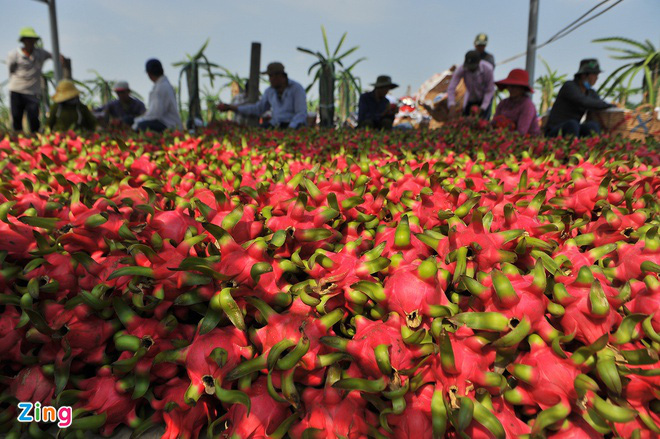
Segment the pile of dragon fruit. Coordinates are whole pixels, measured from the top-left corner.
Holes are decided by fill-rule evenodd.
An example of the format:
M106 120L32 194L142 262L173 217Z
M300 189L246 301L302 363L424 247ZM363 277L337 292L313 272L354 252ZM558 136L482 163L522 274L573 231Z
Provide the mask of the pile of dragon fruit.
M115 133L82 137L70 132L29 138L5 136L0 145L0 434L9 438L87 437L90 432L108 436L129 428L134 438L160 428L166 438L491 438L652 438L660 436L660 206L660 165L657 145L608 138L537 140L459 123L439 130L396 133L303 130L288 133L222 126L195 136L183 133L158 136ZM18 422L20 401L73 409L71 425L59 432L52 422Z

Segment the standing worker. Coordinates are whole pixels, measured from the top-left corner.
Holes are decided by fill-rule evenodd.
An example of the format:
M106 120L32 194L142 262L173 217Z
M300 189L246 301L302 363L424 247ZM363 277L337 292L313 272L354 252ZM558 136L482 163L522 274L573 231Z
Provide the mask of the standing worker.
M463 114L467 116L474 112L478 112L480 118L489 119L491 110L491 104L495 91L495 87L493 73L493 69L489 62L481 60L479 52L473 50L466 53L464 64L458 67L452 76L447 93L447 104L450 109L456 104L456 89L462 78L465 84L466 90L463 105Z
M495 66L495 60L493 55L485 50L488 43L488 37L485 33L481 33L476 36L474 43L475 50L480 53L480 59L489 62L494 70Z
M26 113L31 133L35 133L40 129L39 114L39 107L41 95L41 84L42 68L45 61L53 57L49 52L35 45L40 38L32 27L25 27L20 30L19 39L23 46L10 52L7 59L7 64L9 68L9 80L10 104L14 131L21 131L24 113Z

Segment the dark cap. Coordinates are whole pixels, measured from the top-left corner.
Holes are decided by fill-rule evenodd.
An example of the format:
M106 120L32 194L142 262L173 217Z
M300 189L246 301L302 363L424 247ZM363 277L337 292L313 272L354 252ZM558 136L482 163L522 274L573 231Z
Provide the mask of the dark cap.
M599 66L598 59L584 59L580 61L579 71L575 75L595 73L601 73L602 71Z
M273 62L269 64L268 65L266 71L262 72L265 74L272 75L280 73L285 73L285 69L283 64L279 62Z
M474 71L478 68L481 60L481 56L479 52L475 50L472 50L467 52L465 56L464 67L468 70Z
M161 63L158 59L152 58L153 59L149 59L146 63L146 72L150 74L152 74L156 76L160 76L163 75L164 71Z

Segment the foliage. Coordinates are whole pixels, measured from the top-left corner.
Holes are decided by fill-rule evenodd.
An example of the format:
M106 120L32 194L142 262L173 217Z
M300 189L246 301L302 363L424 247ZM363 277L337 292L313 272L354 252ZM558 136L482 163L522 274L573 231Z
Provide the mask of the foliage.
M193 55L186 54L187 59L185 60L173 63L172 66L181 68L178 80L178 99L180 112L183 120L183 109L181 103L181 85L182 79L185 75L188 94L187 126L191 127L195 119L202 119L202 115L199 88L199 72L200 68L205 69L208 75L212 87L214 75L211 69L215 67L220 67L217 64L210 62L204 53L211 39L207 39L200 49Z
M660 59L660 51L648 40L641 42L622 37L609 37L592 40L593 42L604 43L617 43L623 45L623 47L606 46L605 48L614 53L610 58L627 62L612 72L600 86L599 91L605 96L621 95L620 85L624 84L629 90L622 95L626 97L631 93L632 81L639 73L643 74L641 90L642 94L642 104L660 105L659 95Z
M358 104L360 95L362 91L361 82L360 78L356 78L352 73L352 70L360 60L359 60L337 74L338 92L338 117L340 125L344 124L351 116L355 111Z
M557 89L566 81L566 74L560 75L558 74L557 70L552 70L547 62L539 56L539 58L544 65L547 73L544 75L538 77L535 82L536 84L536 89L541 92L541 100L539 110L539 114L543 115L551 108L557 95Z
M334 121L335 99L334 95L335 89L335 81L337 81L337 66L342 68L344 78L348 78L350 82L357 84L350 70L365 58L361 58L356 61L348 68L344 68L343 60L349 55L358 50L359 46L353 47L340 54L341 48L347 36L346 31L341 37L335 49L331 53L325 28L321 26L325 52L323 55L320 51L315 51L299 47L297 49L314 57L318 60L309 67L308 74L315 70L314 78L311 84L307 88L308 92L318 80L319 84L319 102L321 121L321 126L329 127L334 125Z

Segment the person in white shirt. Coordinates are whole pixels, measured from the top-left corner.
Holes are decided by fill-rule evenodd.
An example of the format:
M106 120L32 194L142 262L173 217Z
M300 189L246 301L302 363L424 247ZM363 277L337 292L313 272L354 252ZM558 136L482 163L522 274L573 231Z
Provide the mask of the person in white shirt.
M168 129L182 129L182 124L177 105L175 93L173 88L164 74L164 70L160 61L156 59L149 59L146 64L146 71L150 79L154 82L154 86L149 96L149 104L147 112L134 120L133 128L139 131L149 130L158 132L162 132Z
M52 58L51 54L44 49L36 47L36 43L40 38L31 26L20 29L19 40L24 46L10 52L7 59L7 64L9 68L9 80L10 104L14 131L22 131L23 114L27 114L30 130L33 134L38 131L40 126L39 117L39 106L41 95L41 82L42 68L45 61Z
M269 64L265 73L268 74L271 86L267 88L262 97L256 104L235 105L220 103L217 108L221 111L233 111L243 115L261 116L270 109L273 114L267 126L273 128L291 128L295 129L306 125L307 119L307 109L305 89L299 83L288 78L283 65L277 61Z

